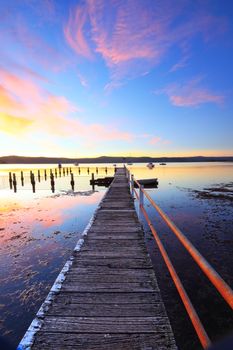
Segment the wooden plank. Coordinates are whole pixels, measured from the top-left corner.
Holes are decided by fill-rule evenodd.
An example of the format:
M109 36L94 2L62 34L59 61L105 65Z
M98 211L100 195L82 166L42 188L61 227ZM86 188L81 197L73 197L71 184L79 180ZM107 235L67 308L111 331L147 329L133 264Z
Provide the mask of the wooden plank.
M101 258L90 256L87 258L81 257L79 253L73 263L73 267L80 266L78 267L99 266L105 266L113 268L122 268L135 269L135 268L139 269L152 268L152 265L150 261L145 259L139 258L131 259L133 258L125 258L125 257L120 259L118 258L111 258L103 257Z
M44 327L46 330L46 332L53 332L53 331L62 333L71 332L76 334L79 333L144 333L154 333L158 332L163 333L170 332L171 330L170 326L167 322L167 318L165 317L107 317L65 317L67 316L60 317L56 317L47 315L44 321Z
M71 281L67 279L66 283L64 283L62 290L62 291L79 292L96 292L94 293L103 292L113 292L117 293L126 292L151 292L156 291L156 289L155 285L151 282L138 282L126 283L118 282L112 283L99 281L98 283L92 282L80 282L76 283L76 281Z
M106 303L99 304L67 303L67 301L61 302L61 299L59 303L53 303L47 314L51 316L60 316L64 315L72 317L135 317L153 317L156 313L156 315L161 317L165 316L165 311L163 303L145 304L104 304Z
M119 276L120 278L124 277L133 278L141 278L145 277L153 279L154 275L154 273L153 269L121 269L105 267L93 266L91 267L74 267L70 270L69 275L72 274L76 274L76 278L78 275L93 276L100 276L104 275L111 276Z
M61 349L74 350L72 349L91 350L99 349L104 350L177 350L173 336L171 332L152 333L142 334L127 334L129 333L113 334L109 333L98 334L82 333L84 334L70 333L47 333L39 332L33 349L38 350L44 349L48 350ZM166 344L166 347L163 345Z
M54 299L54 303L60 302L69 304L70 303L81 303L85 304L89 303L94 304L92 303L99 304L140 304L152 304L156 303L161 302L161 296L159 291L154 291L150 293L146 292L127 292L117 293L108 291L108 292L97 293L93 292L66 292L62 290L59 294L59 298Z

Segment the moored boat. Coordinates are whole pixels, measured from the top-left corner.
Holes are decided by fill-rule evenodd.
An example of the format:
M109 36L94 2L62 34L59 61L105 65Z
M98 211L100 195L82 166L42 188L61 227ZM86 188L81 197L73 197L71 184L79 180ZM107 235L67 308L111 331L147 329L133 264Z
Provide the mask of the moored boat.
M155 165L151 162L150 161L147 165L147 166L149 169L153 169Z

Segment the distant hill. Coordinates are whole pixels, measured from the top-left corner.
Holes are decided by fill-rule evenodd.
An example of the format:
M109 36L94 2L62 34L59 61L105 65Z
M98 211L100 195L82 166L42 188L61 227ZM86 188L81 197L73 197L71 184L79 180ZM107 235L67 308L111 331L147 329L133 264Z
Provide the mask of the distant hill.
M60 163L64 164L85 163L125 163L129 162L136 163L161 162L214 162L222 161L223 162L233 162L233 156L217 157L206 157L202 156L188 157L146 157L148 156L140 157L119 157L103 156L95 158L69 158L47 157L27 157L17 156L11 155L13 156L8 156L0 157L0 164L56 164Z

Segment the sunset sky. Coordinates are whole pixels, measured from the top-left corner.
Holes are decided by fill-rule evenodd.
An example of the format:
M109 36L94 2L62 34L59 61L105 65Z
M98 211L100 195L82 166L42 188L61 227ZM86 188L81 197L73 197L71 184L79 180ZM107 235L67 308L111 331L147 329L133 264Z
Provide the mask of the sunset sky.
M233 155L233 1L226 0L49 0L0 0L0 155L84 157L88 156L115 155L135 156L140 155L160 156L185 155Z

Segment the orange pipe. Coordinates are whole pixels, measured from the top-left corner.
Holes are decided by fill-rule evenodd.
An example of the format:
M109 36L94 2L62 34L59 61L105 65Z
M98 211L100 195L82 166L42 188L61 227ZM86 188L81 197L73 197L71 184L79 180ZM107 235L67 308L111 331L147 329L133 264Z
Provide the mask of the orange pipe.
M198 251L176 226L172 221L162 210L152 199L146 191L142 187L143 192L152 205L157 211L177 237L205 274L216 288L228 304L233 310L233 292L229 285L224 281L221 277L207 261ZM135 180L139 186L140 184Z
M172 264L162 243L147 214L143 206L140 206L141 211L142 211L147 222L155 239L159 249L161 253L176 287L186 309L192 323L195 329L199 339L204 349L206 349L212 344L198 316L179 278Z

